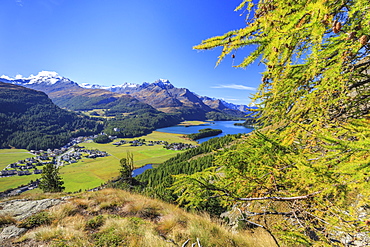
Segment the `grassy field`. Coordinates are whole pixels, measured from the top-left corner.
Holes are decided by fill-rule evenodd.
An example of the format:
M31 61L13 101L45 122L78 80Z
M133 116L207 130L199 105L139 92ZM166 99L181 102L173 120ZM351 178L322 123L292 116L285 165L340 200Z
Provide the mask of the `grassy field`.
M84 190L96 187L119 175L120 159L126 157L128 151L133 154L135 167L140 167L149 163L161 163L182 151L176 151L164 149L162 145L146 146L139 146L135 147L128 144L122 145L117 147L111 143L105 144L91 143L81 143L80 146L83 146L87 149L96 149L108 152L111 156L93 159L83 159L76 163L61 167L60 172L66 187L66 192L72 192L80 190ZM4 178L0 178L0 192L10 188L14 188L22 184L27 184L31 179L34 180L42 176L40 175L31 175L27 176L15 176ZM156 131L148 135L139 137L148 141L156 141L179 142L196 144L197 143L181 138L182 134L174 134L159 132ZM7 158L10 163L32 156L30 153L22 159L20 154L27 155L26 150L18 150L19 152L13 151L19 155L14 155L15 160ZM7 157L9 150L0 150L0 161L6 165L3 161L3 157ZM129 141L139 138L126 138L124 140ZM123 140L118 138L116 141Z
M190 126L197 125L205 124L208 122L200 121L184 121L179 124L180 125L186 126Z
M34 157L28 150L22 149L0 149L0 170L1 170L7 166L9 164L17 162L19 160L23 160L27 158Z

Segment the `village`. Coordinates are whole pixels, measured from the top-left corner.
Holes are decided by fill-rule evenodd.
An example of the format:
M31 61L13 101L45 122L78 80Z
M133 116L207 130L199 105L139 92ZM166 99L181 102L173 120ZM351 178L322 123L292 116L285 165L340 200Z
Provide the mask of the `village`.
M53 150L49 149L45 151L43 150L30 150L31 155L32 153L36 157L27 158L8 165L0 172L0 177L18 176L22 176L34 174L41 174L43 166L50 163L54 164L58 167L71 164L76 163L83 158L89 158L93 159L101 157L105 157L109 155L107 152L95 149L93 150L86 149L82 146L78 146L78 144L89 141L91 141L97 136L92 136L88 137L80 137L72 139L69 143L59 149L55 149ZM147 145L145 146L163 145L163 148L178 151L198 147L194 145L183 143L169 143L166 141L147 141L144 139L134 139L136 140L129 141L121 140L113 143L112 145L119 146L127 144L130 146L140 146ZM109 136L113 141L116 137Z
M77 146L77 144L93 139L93 137L79 137L73 139L67 144L59 149L55 149L53 150L49 149L45 151L43 150L30 150L31 155L32 153L36 157L27 158L8 165L0 172L0 177L7 177L16 175L21 176L35 174L41 174L43 166L50 163L54 164L58 167L75 163L83 157L87 158L91 158L104 157L108 156L109 154L103 151L96 150L92 150L84 149L84 147Z
M67 165L75 163L83 157L88 158L92 158L105 157L109 155L109 154L103 151L95 150L89 150L79 146L75 146L67 150L56 149L52 150L49 149L46 151L41 150L37 151L32 150L29 152L36 155L36 156L10 164L1 171L0 172L0 177L7 177L16 175L21 176L35 174L42 174L42 166L52 163L59 167L60 166Z
M163 148L176 151L184 150L197 147L198 146L190 144L184 143L169 143L166 141L148 141L148 142L144 139L135 139L137 140L130 141L126 142L128 141L123 140L116 142L113 143L113 145L118 146L126 144L128 144L131 146L140 146L147 145L145 146L163 145Z

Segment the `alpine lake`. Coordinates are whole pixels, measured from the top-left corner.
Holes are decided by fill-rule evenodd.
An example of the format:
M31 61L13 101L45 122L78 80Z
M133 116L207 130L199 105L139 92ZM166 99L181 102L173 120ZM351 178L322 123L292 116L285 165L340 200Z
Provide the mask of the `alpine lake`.
M216 136L213 136L200 139L197 140L198 143L202 143L212 138L226 136L224 135L231 134L248 133L252 131L254 129L250 128L247 128L243 126L237 126L233 124L238 123L243 123L244 121L240 120L242 121L205 121L204 123L197 125L190 125L182 124L174 126L163 128L157 129L156 131L168 133L183 134L188 134L197 133L202 129L208 128L217 129L221 129L222 133Z
M238 123L242 123L245 121L206 121L198 125L193 125L181 124L169 127L157 129L156 131L161 132L186 135L187 134L198 133L202 129L208 128L217 129L221 129L222 133L218 135L199 139L197 141L199 144L209 140L212 138L224 136L228 134L237 134L241 133L243 134L251 132L254 128L247 128L243 126L237 126L233 124ZM133 171L133 175L134 177L141 174L146 170L154 168L152 164L148 164L139 168L138 168Z

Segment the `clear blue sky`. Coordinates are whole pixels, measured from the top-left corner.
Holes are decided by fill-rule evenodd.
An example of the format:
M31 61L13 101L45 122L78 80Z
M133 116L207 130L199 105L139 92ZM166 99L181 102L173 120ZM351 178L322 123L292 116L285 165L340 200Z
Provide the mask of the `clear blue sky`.
M185 87L200 95L221 98L236 104L248 104L250 95L255 91L250 89L258 86L264 66L255 64L246 69L236 69L231 66L237 64L249 50L245 49L238 51L234 63L230 56L215 68L220 49L209 51L196 51L191 48L207 38L245 26L244 17L233 10L242 0L143 0L139 1L127 0L0 0L0 7L0 75L15 76L19 74L27 77L43 70L54 71L76 82L106 85L117 85L127 82L134 83L153 82L159 78L168 79L175 87Z

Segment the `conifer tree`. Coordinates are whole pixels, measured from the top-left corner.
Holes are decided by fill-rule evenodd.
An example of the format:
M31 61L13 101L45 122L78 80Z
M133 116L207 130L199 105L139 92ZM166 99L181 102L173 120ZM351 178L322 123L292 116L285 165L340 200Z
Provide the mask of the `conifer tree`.
M237 8L246 17L246 27L204 41L194 48L206 50L222 46L218 63L228 55L241 62L236 67L246 67L257 60L266 67L260 86L253 99L259 106L258 112L259 122L263 126L245 138L235 147L217 154L213 167L192 175L178 175L173 187L181 202L196 207L209 198L206 193L212 192L211 198L219 197L223 204L238 210L241 220L251 226L264 228L278 237L278 241L290 246L305 245L329 246L335 243L355 240L357 233L366 231L366 217L360 215L370 204L369 182L370 162L370 118L369 114L370 76L369 68L370 2L363 0L262 0L258 1L244 0ZM243 55L242 47L252 47L252 53Z
M132 175L134 168L133 154L129 152L127 152L126 158L122 158L120 161L121 168L120 169L120 178L126 182L130 185L132 185Z
M63 185L64 183L59 175L59 168L54 165L54 164L51 163L44 165L42 175L40 181L39 188L43 190L43 192L52 192L50 193L62 192L65 188Z

